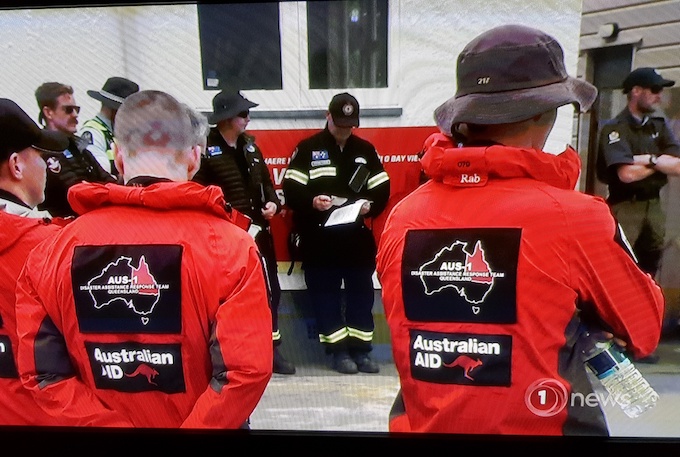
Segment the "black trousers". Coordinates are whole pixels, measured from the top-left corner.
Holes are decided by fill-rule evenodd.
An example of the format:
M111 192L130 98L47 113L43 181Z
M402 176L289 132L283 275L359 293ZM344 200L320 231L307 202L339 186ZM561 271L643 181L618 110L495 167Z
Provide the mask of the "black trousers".
M361 352L371 352L374 326L372 311L374 301L374 289L372 279L374 267L365 265L345 267L341 266L311 265L306 262L303 266L306 285L312 307L315 313L320 340L328 354L340 351Z
M265 228L259 232L255 239L257 245L264 259L266 278L270 291L270 308L272 316L272 322L273 342L275 347L281 344L281 338L278 323L278 312L281 295L281 287L278 278L278 272L277 261L274 247L273 238L270 233L269 228Z

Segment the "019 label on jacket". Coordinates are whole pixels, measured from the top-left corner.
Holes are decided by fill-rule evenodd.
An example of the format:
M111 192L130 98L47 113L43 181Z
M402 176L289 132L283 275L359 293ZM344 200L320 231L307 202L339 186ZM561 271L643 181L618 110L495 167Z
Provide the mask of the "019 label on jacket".
M180 393L186 391L183 370L180 344L146 344L134 342L108 343L85 342L86 349L90 363L96 387L100 389L110 389L123 392L161 391L167 393Z
M80 330L84 333L169 333L176 334L181 331L181 269L182 247L175 245L112 245L108 246L79 246L75 248L72 266L72 283L76 312Z
M488 335L464 333L444 333L415 330L410 330L410 356L411 374L414 379L435 383L486 386L509 386L511 381L512 336L506 335Z
M477 228L473 229L432 229L407 231L402 260L402 291L406 317L412 321L435 322L516 323L516 283L521 229L509 228Z

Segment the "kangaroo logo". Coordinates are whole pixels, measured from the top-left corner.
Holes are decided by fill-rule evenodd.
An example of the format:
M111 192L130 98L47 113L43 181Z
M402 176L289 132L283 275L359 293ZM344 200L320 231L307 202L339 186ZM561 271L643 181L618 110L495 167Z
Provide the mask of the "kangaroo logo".
M130 377L134 377L138 375L141 375L146 377L149 383L153 385L157 385L153 380L159 373L153 368L143 363L137 367L133 373L129 374L125 373L125 376Z
M469 379L475 381L470 375L471 371L477 367L483 365L482 361L479 358L475 360L470 357L465 355L461 355L454 360L448 364L443 365L450 368L459 367L463 368L464 376Z

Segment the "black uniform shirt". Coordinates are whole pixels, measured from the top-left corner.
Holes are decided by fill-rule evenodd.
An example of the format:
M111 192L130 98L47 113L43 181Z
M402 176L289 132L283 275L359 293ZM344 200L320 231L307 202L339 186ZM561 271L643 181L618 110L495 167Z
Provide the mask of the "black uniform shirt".
M631 183L622 183L618 177L617 169L620 164L634 164L633 155L650 154L662 155L666 154L680 157L680 143L675 137L665 121L662 117L647 117L641 121L637 120L626 107L614 118L603 125L599 138L599 150L597 166L598 179L609 185L609 201L613 203L633 199L646 199L658 197L659 191L667 182L667 176L663 173L657 172L642 180Z
M67 200L68 190L72 185L84 181L95 183L115 183L116 179L102 168L89 150L85 149L85 144L76 136L69 136L69 146L61 155L46 157L47 171L47 177L44 202L38 205L38 209L48 211L55 217L62 217L77 216Z
M342 151L327 128L300 142L292 157L283 181L283 189L287 204L293 211L295 229L300 233L303 262L308 261L334 263L374 260L375 250L373 235L364 224L364 217L359 217L356 223L329 227L323 226L332 211L319 211L313 208L312 201L318 195L335 196L348 199L343 205L348 205L360 199L366 199L372 202L370 211L364 216L370 218L379 215L386 208L390 193L390 182L373 145L369 142L353 134L348 138ZM350 182L360 168L367 171L366 180L359 180L360 186L352 188Z

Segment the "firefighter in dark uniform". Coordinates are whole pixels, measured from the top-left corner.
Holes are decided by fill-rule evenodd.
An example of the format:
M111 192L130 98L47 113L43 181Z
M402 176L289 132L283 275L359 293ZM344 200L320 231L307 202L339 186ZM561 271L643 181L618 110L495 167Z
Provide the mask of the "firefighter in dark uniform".
M206 150L202 158L200 169L192 180L205 185L216 185L222 188L226 200L231 206L252 219L249 232L254 238L264 260L271 294L270 299L272 319L274 353L273 372L281 374L294 374L296 370L294 365L281 354L279 347L282 343L278 320L278 309L281 295L276 256L269 221L273 216L281 211L281 203L276 193L262 154L253 137L244 132L249 121L249 109L259 105L244 98L238 91L222 91L213 98L213 111L208 119L211 124L217 124L209 131Z
M359 103L348 92L333 96L326 114L327 124L323 130L300 142L292 157L283 181L283 188L287 205L293 210L294 228L299 233L302 264L306 286L315 311L320 340L327 352L333 355L333 369L341 373L352 374L359 372L378 373L379 367L370 357L374 327L372 311L374 300L373 274L375 269L376 244L374 236L364 219L376 217L385 209L390 193L390 182L373 145L352 133L359 124ZM358 209L358 215L352 221L328 226L329 216L342 207L347 212L349 204ZM342 300L344 283L344 305Z
M65 218L76 216L67 199L68 189L73 185L82 181L106 183L117 181L101 167L90 151L86 149L87 143L75 134L77 126L80 107L76 105L71 86L57 82L46 82L36 89L35 94L37 103L40 109L39 120L44 125L46 130L59 131L68 136L69 141L68 148L59 155L53 155L46 158L47 170L47 179L45 191L45 200L37 207L41 210L47 210L52 216Z
M657 272L663 252L666 230L666 217L661 204L660 191L668 182L668 176L680 176L680 143L674 135L663 117L653 115L660 101L663 88L673 86L676 82L663 78L654 68L642 67L631 72L623 81L623 92L627 97L627 105L615 118L604 123L599 136L599 151L597 165L598 178L609 186L607 201L612 210L636 256L640 268L654 277ZM660 357L654 353L647 357L636 359L637 362L656 363Z

